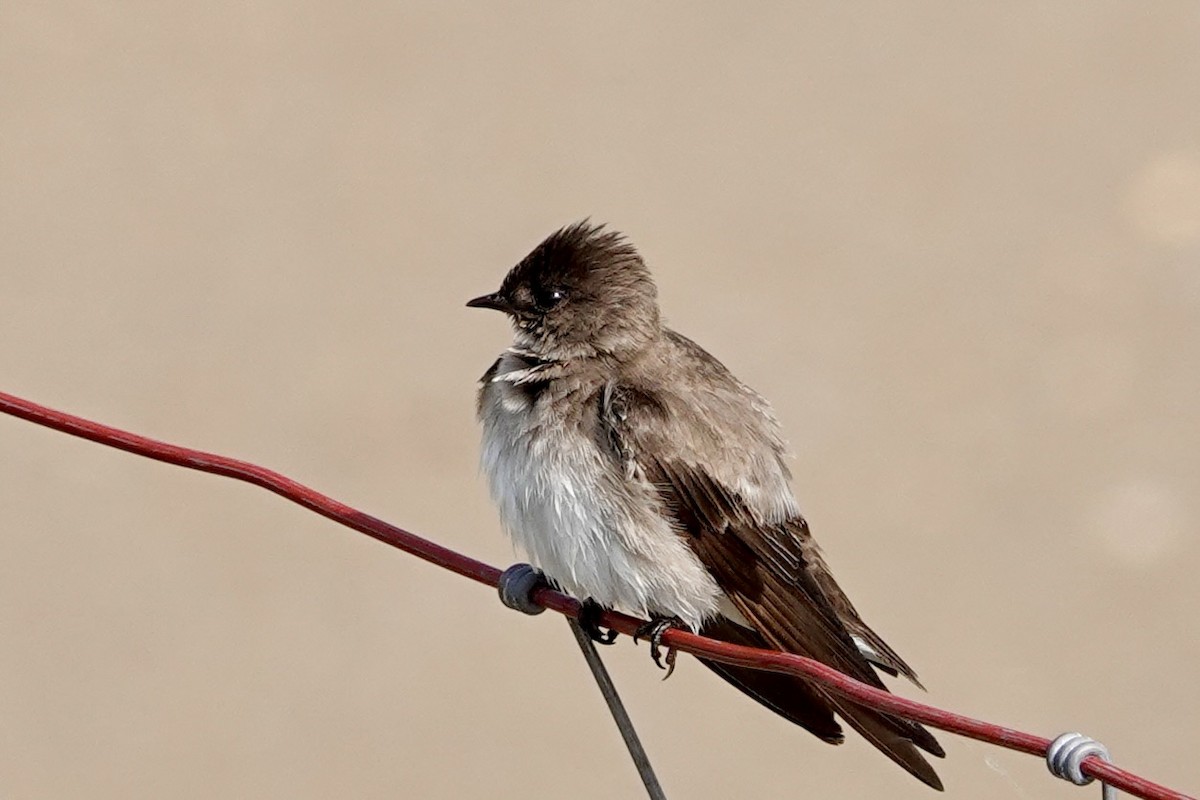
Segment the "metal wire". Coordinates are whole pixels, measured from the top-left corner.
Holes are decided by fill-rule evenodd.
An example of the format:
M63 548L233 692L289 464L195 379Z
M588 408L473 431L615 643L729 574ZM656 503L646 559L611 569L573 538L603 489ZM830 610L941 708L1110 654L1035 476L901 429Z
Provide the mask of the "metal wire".
M615 722L651 800L666 800L665 796L635 729L592 639L577 618L567 616L569 625ZM502 603L508 607L531 616L540 614L546 609L534 600L533 595L538 589L547 587L548 583L542 573L527 563L517 563L504 570L499 577L497 589Z
M628 714L594 643L576 618L568 617L568 622L587 663L606 702L651 800L667 800L664 793Z
M149 458L258 485L337 522L450 571L496 588L502 571L373 517L264 467L231 458L162 442L49 408L0 391L0 411L46 427ZM779 672L814 681L826 689L868 707L1002 747L1044 757L1053 743L1046 738L923 704L865 685L819 662L793 654L738 646L672 628L663 635L663 644L708 659L734 665ZM1145 800L1197 800L1190 796L1151 781L1090 754L1079 761L1080 772ZM540 605L570 617L578 617L580 602L544 586L535 590L531 598ZM602 614L599 624L632 636L645 621L612 611Z

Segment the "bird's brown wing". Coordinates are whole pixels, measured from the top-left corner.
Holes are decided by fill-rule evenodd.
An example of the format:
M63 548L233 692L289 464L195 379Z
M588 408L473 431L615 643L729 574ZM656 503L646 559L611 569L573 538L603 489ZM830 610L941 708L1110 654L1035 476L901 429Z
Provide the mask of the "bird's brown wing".
M611 387L605 394L601 416L605 439L629 476L655 486L662 507L739 612L765 641L778 649L813 658L876 688L886 689L858 648L836 605L847 602L839 590L834 596L823 587L833 582L800 515L776 523L762 518L743 497L715 477L707 462L718 455L702 453L705 440L684 429L665 403L645 395L630 397ZM916 747L940 757L945 753L932 735L920 725L869 709L812 685L812 697L821 699L882 752L925 783L940 790L941 782Z

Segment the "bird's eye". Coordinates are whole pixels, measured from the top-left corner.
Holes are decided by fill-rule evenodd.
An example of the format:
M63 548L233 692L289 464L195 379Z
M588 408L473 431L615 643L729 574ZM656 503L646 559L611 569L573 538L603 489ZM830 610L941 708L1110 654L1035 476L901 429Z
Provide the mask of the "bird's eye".
M567 298L566 291L560 288L556 288L548 291L546 296L547 306L551 307L557 305Z

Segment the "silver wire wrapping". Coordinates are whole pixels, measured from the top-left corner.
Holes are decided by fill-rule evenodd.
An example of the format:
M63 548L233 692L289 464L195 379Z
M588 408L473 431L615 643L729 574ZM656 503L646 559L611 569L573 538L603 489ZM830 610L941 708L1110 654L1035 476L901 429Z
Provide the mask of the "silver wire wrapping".
M1048 748L1046 759L1049 770L1055 776L1081 786L1091 783L1095 778L1083 774L1081 766L1084 759L1093 755L1111 764L1111 758L1108 750L1103 744L1078 732L1068 732L1057 737ZM1116 789L1102 782L1102 800L1116 800L1117 794Z

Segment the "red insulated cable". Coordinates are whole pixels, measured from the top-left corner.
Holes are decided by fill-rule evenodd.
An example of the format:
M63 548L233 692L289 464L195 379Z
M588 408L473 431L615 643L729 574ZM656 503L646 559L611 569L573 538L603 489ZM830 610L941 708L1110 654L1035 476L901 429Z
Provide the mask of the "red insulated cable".
M157 460L258 485L333 520L453 572L491 586L497 586L501 570L444 547L357 510L271 470L247 462L158 441L58 411L0 392L0 412L83 438ZM1049 739L957 714L897 696L859 682L819 662L789 653L744 647L672 629L663 636L663 642L682 651L736 665L790 674L810 679L861 704L960 735L1044 758L1051 743ZM1197 800L1187 795L1162 786L1091 755L1082 762L1082 772L1120 790L1148 800ZM534 593L535 602L568 616L578 616L579 603L574 599L545 587ZM616 612L605 612L601 623L631 636L644 621Z

